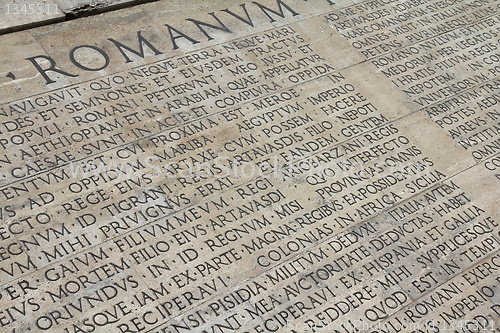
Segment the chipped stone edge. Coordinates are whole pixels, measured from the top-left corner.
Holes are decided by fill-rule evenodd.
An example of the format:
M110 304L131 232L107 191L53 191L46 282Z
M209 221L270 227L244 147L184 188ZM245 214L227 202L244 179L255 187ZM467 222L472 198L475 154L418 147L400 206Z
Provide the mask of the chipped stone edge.
M117 10L142 4L161 1L159 0L131 0L123 3L107 4L102 4L90 2L81 6L65 10L60 8L60 9L64 15L59 17L53 17L18 25L12 25L4 28L0 28L0 36L14 32L23 31L29 29L53 24L76 19L80 18Z

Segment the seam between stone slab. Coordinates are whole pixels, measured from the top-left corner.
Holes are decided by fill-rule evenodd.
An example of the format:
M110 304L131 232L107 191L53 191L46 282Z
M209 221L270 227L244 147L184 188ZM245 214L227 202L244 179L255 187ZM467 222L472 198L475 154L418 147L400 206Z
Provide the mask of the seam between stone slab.
M426 108L436 103L433 103L429 105L422 108L417 109L410 113L395 119L391 121L391 123L395 122L414 113L421 111ZM471 166L461 170L458 172L446 178L446 180L449 180L461 173L480 164L479 161L478 162ZM356 64L351 65L344 68L339 69L333 72L337 72L348 68L356 66L369 61L369 59L366 59ZM364 220L365 222L378 216L382 214L388 210L386 209L383 210L379 212L379 213L372 216L368 219ZM238 285L240 285L247 281L251 280L259 276L261 274L259 274L240 282ZM356 226L356 225L360 225L363 222L363 220L352 226L349 229ZM319 16L323 14L319 14L311 17L309 17L305 19L304 20ZM316 79L312 79L312 80L305 81L299 84L298 85L315 80ZM160 327L160 326L165 324L169 321L166 321L155 327ZM213 299L213 297L200 304L200 306L203 304L207 303L210 299ZM415 196L415 195L404 200L403 202L407 201ZM281 263L273 266L271 267L273 268L277 267L282 264ZM301 252L294 257L295 258L296 257L301 253L307 252L307 250L302 252ZM465 269L465 270L469 269L469 268L474 266L474 264ZM494 78L487 81L485 82L489 82L496 78ZM477 86L475 86L465 90L469 90L475 87ZM184 207L181 211L185 209L189 207ZM27 274L25 275L28 275L34 273L32 272ZM324 241L317 244L319 244L323 243L327 240ZM18 280L18 279L22 277L22 276L17 279L13 280L14 281ZM190 310L187 310L182 313L185 313ZM245 184L240 184L242 185L236 186L239 187ZM417 195L422 193L423 192L419 192ZM325 77L325 75L321 76L319 77ZM436 184L440 184L443 182L440 182ZM139 67L143 67L141 66L137 66L136 68ZM453 29L449 31L452 31L456 29ZM494 154L492 157L496 155L498 154ZM116 238L115 236L111 239ZM133 231L131 229L130 233ZM46 267L50 266L49 264L48 266L44 266ZM91 80L86 80L89 81L93 81ZM154 0L152 1L156 1L158 0ZM414 303L410 303L409 305ZM11 283L12 281L8 282ZM436 102L437 103L441 101ZM148 331L149 332L153 330ZM266 29L269 30L271 29ZM254 34L249 34L252 35ZM226 192L228 191L223 191ZM150 221L153 222L155 221ZM54 263L55 264L58 262Z
M407 46L411 46L437 37L464 27L470 26L479 22L485 21L496 16L500 16L500 12L499 12L483 17L469 24L451 29L434 36L423 39ZM359 62L336 70L339 71L362 63L369 62L374 59L385 55L391 52L398 51L405 47L401 47L369 58L363 59ZM302 22L310 19L319 17L323 15L326 15L339 9L333 9L324 13L307 15L303 19L295 21L294 23ZM163 0L138 0L134 5L130 5L129 7L152 2L159 2ZM58 90L63 88L54 88L31 96L37 96L53 91ZM26 97L0 103L0 105L4 105L28 98ZM175 58L175 55L161 60L154 61L147 64L154 64L171 58ZM256 34L260 32L252 32L243 35L237 39ZM71 86L94 80L96 78L70 84ZM351 7L360 4L358 3L342 7L342 9ZM145 65L137 65L127 70L131 70ZM105 76L109 76L118 73L123 71L116 71ZM419 108L419 109L431 106L438 102L434 102L424 107ZM151 18L148 12L142 11L145 15ZM278 25L278 27L285 26L292 23L284 23L286 24ZM223 44L223 42L210 45L213 46ZM273 27L262 31L267 31L277 27ZM364 3L371 0L365 0L360 3ZM48 56L49 53L42 47ZM189 53L197 52L196 50L188 52ZM200 49L204 49L211 46L207 46ZM0 30L0 36L2 35L1 28ZM32 37L38 42L35 36ZM496 77L487 81L488 82L496 78ZM128 6L122 6L123 9ZM91 16L94 14L89 14L87 16ZM380 71L376 71L375 73L380 73ZM84 15L80 17L86 17ZM50 25L49 23L44 25Z
M0 29L0 36L2 35L6 35L10 33L28 30L28 29L49 25L59 23L66 21L66 17L57 17L53 18L50 18L45 20L32 22L29 22L25 24L16 26L12 26L5 28Z
M423 39L416 43L410 44L409 46L424 42L442 35L476 23L485 21L496 16L500 16L500 12L498 12L482 18L469 24L452 29L449 30L437 35ZM4 105L25 99L27 98L45 94L49 92L59 90L64 88L56 88L32 95L0 103L0 105ZM364 59L357 63L336 70L337 71L361 64L390 53L391 51L389 51L376 56ZM296 23L328 14L339 9L334 9L324 13L316 14L312 14L305 17L292 23ZM105 75L105 77L124 71L131 70L141 67L145 65L138 65L126 70L118 71ZM146 64L153 64L177 57L175 55L161 60L157 60ZM77 85L97 79L95 78L77 82L68 85L70 86ZM150 2L158 2L162 0L138 0L142 3L135 4L138 5ZM257 34L258 32L250 32L235 39L238 39ZM281 25L260 31L261 32L271 30L277 27L281 27L291 23L286 23ZM221 42L201 48L202 49L222 44L225 42ZM419 110L430 106L438 102L434 102L426 106L422 106ZM341 8L347 8L357 4L352 4ZM147 16L151 18L148 12L142 11ZM403 49L404 47L399 48L392 50L397 51ZM41 45L34 35L31 34L36 41ZM196 52L198 51L196 50L186 53L188 54ZM487 81L487 83L497 78L496 77ZM47 54L49 54L42 46L42 48ZM361 1L363 3L371 0ZM380 71L376 71L375 73L380 73ZM0 37L2 34L0 29L0 31ZM465 91L470 89L470 88L463 90ZM448 98L442 99L447 100Z
M64 11L60 9L65 16L46 19L40 21L36 21L17 26L12 26L0 29L0 36L15 32L22 31L30 29L54 24L72 20L83 17L97 15L102 13L109 12L153 2L158 2L162 0L131 0L133 1L108 5L88 3L88 4L72 9L69 11Z
M480 83L456 93L450 97L437 101L425 106L418 107L414 101L409 98L409 102L417 108L412 111L390 121L393 122L417 112L422 112L433 105L450 99L461 93L474 89L486 83L491 82L498 78L495 77ZM370 59L365 59L355 64L352 64L348 66L334 70L333 73L342 71L361 64L370 62ZM311 82L317 79L326 77L330 74L323 74L314 79L310 79L293 85L288 88L291 88L309 82ZM5 105L26 99L32 97L46 94L49 92L43 92L31 96L3 103L0 103L0 105ZM37 176L35 175L27 177L5 184L0 185L0 189L15 183L27 180ZM105 77L137 68L143 67L145 65L138 65L140 66L135 66L127 70L119 71L106 75ZM487 158L481 161L476 161L474 165L478 165L483 161L495 156L500 155L500 152L496 152ZM155 64L170 59L176 58L178 56L172 56L164 59L148 63L151 64ZM71 84L66 87L68 87L92 81L96 79L91 79L80 82ZM296 22L298 22L314 18L324 14L320 14L316 15L313 15ZM55 170L70 164L63 164L47 171ZM257 34L261 32L255 32L257 33L252 33L242 36L238 39ZM201 48L200 50L225 43L224 42ZM91 156L88 156L77 160L74 162L83 161ZM130 142L131 143L137 142L148 137L149 136ZM57 88L49 91L57 91L65 88ZM257 98L247 100L245 104L257 99ZM263 30L263 31L267 31L277 28L275 27ZM39 43L43 50L48 54L45 48ZM115 149L111 148L103 151L105 152ZM197 52L198 51L192 51L185 54ZM491 17L497 15L496 13L488 17ZM284 26L287 24L283 24L278 27ZM455 28L449 31L457 30ZM267 96L266 94L261 97ZM383 125L381 125L376 127L377 128ZM219 111L215 113L216 115ZM200 118L207 117L205 116ZM475 22L481 21L479 20ZM435 37L431 37L430 39Z

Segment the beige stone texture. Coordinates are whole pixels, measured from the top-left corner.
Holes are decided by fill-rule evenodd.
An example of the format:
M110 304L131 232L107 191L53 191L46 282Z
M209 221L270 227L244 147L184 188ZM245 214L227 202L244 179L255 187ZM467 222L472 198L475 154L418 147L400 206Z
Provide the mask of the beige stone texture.
M490 1L437 2L290 0L235 3L227 1L159 1L0 36L0 113L0 331L11 332L310 332L438 332L467 327L471 332L492 330L499 324L500 305L498 279L500 239L498 127L498 22L496 4ZM68 11L103 7L103 2L59 2Z
M59 5L54 0L12 0L10 1L5 1L0 4L0 33L5 33L11 31L29 28L33 26L38 26L42 24L48 24L64 20L65 14Z

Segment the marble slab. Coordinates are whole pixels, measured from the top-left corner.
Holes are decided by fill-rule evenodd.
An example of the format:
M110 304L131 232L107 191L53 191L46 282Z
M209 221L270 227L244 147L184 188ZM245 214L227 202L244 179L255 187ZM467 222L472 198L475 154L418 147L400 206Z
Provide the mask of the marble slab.
M498 86L498 7L495 1L349 1L309 0L207 1L150 3L0 36L0 115L0 332L253 332L497 332L500 324L499 272L500 268L500 186ZM80 2L66 2L66 6L82 7Z
M65 14L58 3L52 0L10 0L0 2L0 34L16 30L26 29L32 27L64 20Z
M91 12L100 10L105 9L111 10L119 6L128 6L147 1L133 0L81 0L77 1L65 0L54 0L66 14L73 14L77 15L86 12Z

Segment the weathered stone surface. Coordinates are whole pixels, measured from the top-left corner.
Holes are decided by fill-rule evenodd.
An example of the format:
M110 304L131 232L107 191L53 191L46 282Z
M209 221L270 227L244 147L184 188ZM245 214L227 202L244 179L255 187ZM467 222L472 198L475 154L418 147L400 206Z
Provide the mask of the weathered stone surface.
M64 20L65 14L54 0L14 0L12 1L3 1L0 5L0 33L4 33L10 31L24 29L34 26Z
M76 1L66 0L55 0L64 13L79 14L83 12L89 12L96 11L104 9L112 9L119 6L121 7L127 5L132 5L146 1L134 0L80 0Z
M498 100L498 8L494 1L441 2L292 0L234 3L230 1L157 2L0 37L0 121L0 327L7 332L307 332L496 332L499 322L499 209Z
M26 31L5 35L1 37L3 46L0 50L0 85L1 89L0 96L0 102L5 103L13 100L12 98L20 98L34 94L40 94L46 87L44 80L40 80L41 76L39 71L29 61L25 61L24 59L46 54L42 46L36 42L32 35ZM66 77L59 76L58 82L54 83L55 88L62 87L72 82ZM14 53L21 61L14 61L18 64L13 68L13 59ZM47 64L46 60L40 59L43 65Z

